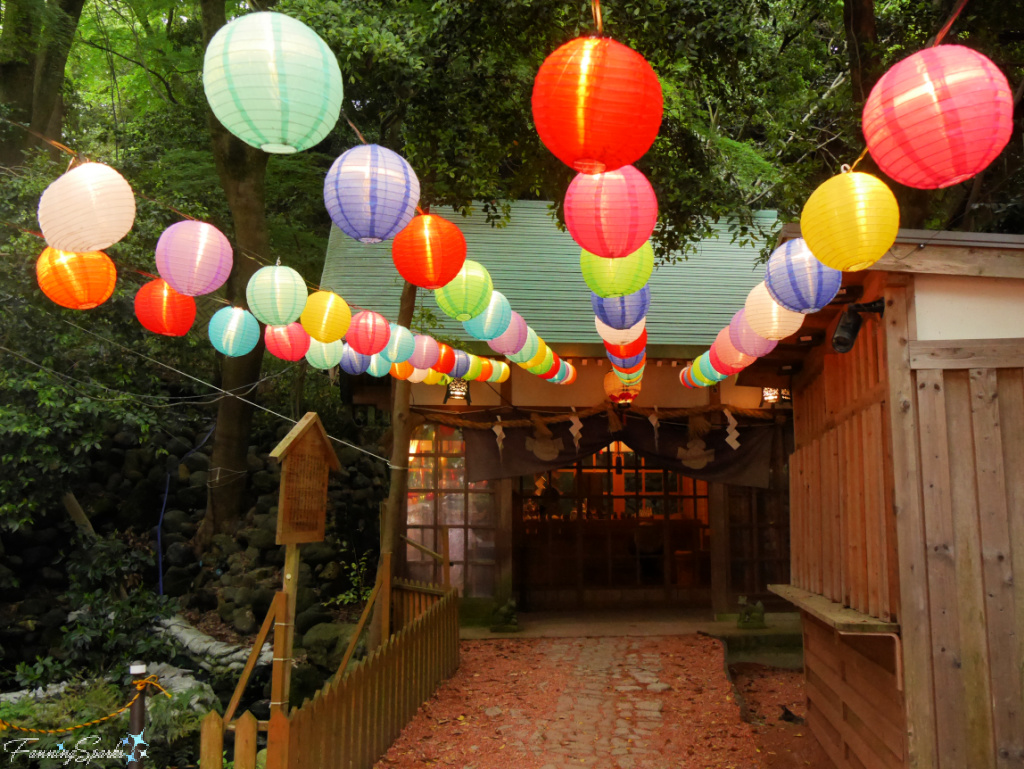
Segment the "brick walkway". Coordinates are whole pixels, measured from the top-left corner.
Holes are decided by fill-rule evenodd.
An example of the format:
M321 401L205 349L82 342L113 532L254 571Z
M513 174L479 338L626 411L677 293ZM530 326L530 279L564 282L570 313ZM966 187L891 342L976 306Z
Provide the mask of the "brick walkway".
M440 688L384 758L378 767L439 765L471 769L563 769L574 766L601 769L675 769L679 767L756 767L760 763L749 726L741 721L725 671L720 643L703 635L659 638L627 638L621 637L463 642L463 664L455 677Z

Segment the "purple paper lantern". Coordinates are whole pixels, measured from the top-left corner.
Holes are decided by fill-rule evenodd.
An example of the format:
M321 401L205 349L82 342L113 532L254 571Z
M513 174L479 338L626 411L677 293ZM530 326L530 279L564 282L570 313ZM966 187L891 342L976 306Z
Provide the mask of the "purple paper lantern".
M761 357L771 352L777 346L777 341L765 339L756 333L747 323L745 315L745 309L741 309L733 317L729 325L729 337L734 347L742 353L757 357Z
M488 345L497 353L505 355L515 354L521 350L527 339L528 327L524 319L516 312L512 310L510 324L504 333L497 337L488 341Z
M463 351L457 349L454 353L455 358L455 362L449 374L454 379L462 378L469 370L472 362L470 355Z
M345 373L352 375L358 375L366 372L371 360L371 356L359 353L352 349L350 345L344 343L340 366Z
M416 335L414 338L414 351L408 360L416 369L430 369L438 362L440 355L440 349L437 341L428 335Z
M592 292L591 302L594 313L606 325L616 329L628 329L645 317L650 304L650 288L645 285L640 290L624 296L602 297Z
M232 249L226 237L216 228L204 222L187 220L173 224L162 233L156 247L156 264L159 275L180 294L195 296L211 293L221 287L227 280L232 268L233 260Z

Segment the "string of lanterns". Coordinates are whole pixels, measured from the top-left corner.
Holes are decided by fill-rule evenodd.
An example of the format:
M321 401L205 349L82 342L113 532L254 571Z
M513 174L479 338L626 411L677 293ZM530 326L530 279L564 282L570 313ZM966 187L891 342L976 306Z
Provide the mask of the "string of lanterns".
M688 388L709 386L739 371L799 329L805 315L819 311L833 299L842 284L842 273L866 269L882 258L895 242L899 227L899 208L893 192L879 178L844 166L842 173L823 182L806 201L800 219L802 238L791 240L774 250L767 264L764 281L750 291L744 307L717 337L710 349L680 371L680 382ZM986 168L1007 145L1012 131L1013 96L1005 76L986 56L960 45L939 45L941 33L932 47L918 52L895 64L878 80L865 103L861 120L867 150L881 170L897 182L917 189L939 189L966 181Z

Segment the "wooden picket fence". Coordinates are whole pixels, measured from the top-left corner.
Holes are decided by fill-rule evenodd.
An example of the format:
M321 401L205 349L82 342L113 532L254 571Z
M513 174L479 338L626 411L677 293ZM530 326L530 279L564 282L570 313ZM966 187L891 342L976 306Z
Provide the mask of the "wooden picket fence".
M202 725L201 748L201 769L223 769L224 731L234 731L233 769L255 769L259 731L267 732L267 769L371 769L439 684L453 674L459 665L458 597L456 589L395 579L391 587L393 631L386 641L362 660L348 668L348 653L335 677L303 705L287 715L281 710L274 710L269 721L260 723L248 712L228 724L217 712L208 714Z

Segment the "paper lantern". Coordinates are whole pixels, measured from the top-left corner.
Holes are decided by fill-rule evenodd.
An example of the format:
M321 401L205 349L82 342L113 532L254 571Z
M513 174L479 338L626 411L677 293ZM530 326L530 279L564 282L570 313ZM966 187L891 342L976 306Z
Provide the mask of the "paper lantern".
M232 249L226 237L216 228L204 222L187 220L170 225L161 235L156 246L155 256L157 271L170 286L180 293L191 296L207 294L217 290L228 280L233 264Z
M538 354L539 360L535 359L520 365L532 374L537 375L549 371L554 361L554 352L545 343L543 349Z
M803 239L816 258L827 266L844 271L858 271L868 267L880 259L894 243L899 229L899 209L894 195L882 181L868 173L848 172L831 178L817 188L804 205L800 222Z
M725 367L740 370L748 366L755 361L756 357L741 352L732 341L731 334L731 329L728 325L719 332L714 343L709 351L709 355L714 355ZM720 370L717 364L712 360L713 365Z
M561 384L568 375L570 370L567 362L562 359L559 363L559 368L555 375L547 380L553 384Z
M99 306L111 296L116 284L116 267L107 255L98 251L72 253L46 247L37 260L36 267L37 282L44 294L58 305L75 310L85 310Z
M391 323L389 326L390 336L387 344L380 354L391 363L400 363L408 361L415 351L415 340L413 334L404 327Z
M793 239L776 248L768 261L765 278L765 285L772 298L781 306L792 311L807 314L816 312L828 305L837 294L842 284L842 273L823 264L813 255L803 239Z
M508 356L510 360L525 368L529 368L538 365L543 359L548 349L546 343L533 331L532 338L537 343L533 347L533 355L525 356L527 349L531 347L531 339L529 339L521 352L514 356Z
M427 377L423 381L424 384L432 385L439 384L446 375L433 369L429 369Z
M608 259L591 253L585 250L581 251L581 271L586 282L592 292L603 298L609 297L624 296L640 291L647 283L652 273L654 261L652 246L646 243L631 254L622 258Z
M394 378L400 380L408 380L416 369L409 363L406 361L404 362L391 363L389 374Z
M944 188L969 179L987 167L1009 142L1013 126L1013 95L1006 78L995 64L979 52L958 45L944 45L924 49L899 62L887 71L872 89L863 109L863 129L868 148L880 169L895 181L911 187L926 189Z
M466 332L475 338L481 340L490 340L501 335L508 329L511 322L512 311L509 302L502 293L492 290L490 301L486 309L475 317L463 322Z
M603 384L605 393L607 398L615 403L630 403L640 394L640 388L639 384L629 385L623 383L615 376L613 372L610 372L604 376Z
M429 369L414 368L412 374L409 375L408 380L413 383L420 383L425 381L430 372Z
M577 375L577 370L569 363L569 371L567 376L559 383L563 385L568 385L572 384L576 381Z
M342 371L353 376L365 373L369 365L371 356L359 353L352 349L350 345L339 342L331 344L341 344L338 362Z
M372 354L370 358L366 371L372 376L379 378L386 376L390 373L391 363L384 358L379 354Z
M455 350L454 355L455 359L452 368L447 373L454 378L463 378L466 373L469 369L471 363L469 354L460 350Z
M195 319L197 310L194 298L177 293L163 279L155 279L142 286L136 294L134 302L135 313L141 325L151 332L169 336L184 336L190 329Z
M438 357L437 361L431 368L442 374L448 374L452 369L455 364L455 351L449 345L442 343L438 343Z
M495 361L487 358L477 358L480 362L480 370L476 378L480 381L489 381L491 376L495 371L494 365Z
M331 291L317 291L308 296L300 317L301 325L313 339L325 344L339 340L347 333L352 319L351 310L343 298Z
M592 307L595 314L601 322L612 328L619 329L629 329L645 318L650 304L650 288L645 285L636 292L622 296L602 297L592 292L591 297Z
M43 235L49 247L67 252L89 252L102 250L119 241L131 230L135 215L135 199L130 185L117 171L101 163L91 162L76 166L50 184L39 199L38 218Z
M638 338L645 329L646 320L642 318L634 325L626 329L616 329L603 323L599 317L595 316L595 326L598 334L605 343L616 345L628 344Z
M354 146L337 158L325 178L324 189L325 206L333 222L346 234L362 243L377 243L394 237L407 226L415 215L420 193L419 181L408 162L395 152L375 144Z
M708 358L713 368L719 372L728 375L738 374L744 367L739 365L739 367L726 365L718 355L715 346L713 345L707 352Z
M466 260L457 274L443 287L435 290L435 298L440 309L455 320L464 321L474 318L488 308L493 290L492 278L483 265L471 260Z
M249 311L236 307L224 307L213 315L208 325L209 338L216 350L229 357L238 357L246 355L256 347L260 339L260 330L258 321Z
M763 281L753 288L749 293L744 306L746 322L755 333L767 339L780 340L796 332L803 323L805 316L801 313L793 312L784 308L773 300Z
M528 327L525 321L517 312L511 311L509 327L504 333L488 341L489 348L500 354L509 355L519 352L527 341Z
M225 128L246 143L270 153L289 154L312 147L325 138L338 120L343 98L341 73L336 58L328 46L314 31L298 20L276 12L258 12L244 15L223 26L210 41L204 57L203 84L207 100L213 113Z
M642 378L645 366L645 364L639 367L629 371L623 371L613 368L613 372L621 381L628 382L638 382Z
M322 370L328 370L340 364L343 360L343 356L347 346L340 340L336 340L329 343L323 343L311 337L309 348L306 353L305 357L310 366Z
M390 324L383 316L375 312L364 310L354 315L346 335L346 340L355 352L367 355L373 355L382 351L388 343L390 336Z
M640 354L626 358L618 358L614 356L608 356L614 369L620 373L629 375L635 374L645 367L646 361L646 352L641 352Z
M298 319L305 308L308 293L304 278L295 270L286 266L277 265L263 267L255 272L249 280L246 290L246 299L251 313L261 322L268 325L287 325Z
M706 379L711 382L718 382L727 379L729 375L718 371L714 368L707 353L704 353L695 360L693 364L693 368L698 371Z
M414 217L408 226L396 235L392 245L392 257L396 268L405 280L422 288L434 290L444 287L460 272L466 260L466 242L461 230L455 225L436 215L427 214Z
M483 368L481 359L477 356L469 353L469 366L466 372L462 376L464 379L473 381L481 378L480 376Z
M631 342L621 345L611 345L605 342L604 345L609 354L618 357L629 357L641 353L647 345L647 333L645 328L639 336Z
M517 352L507 354L508 359L516 363L523 363L529 360L535 356L540 348L541 341L531 327L527 326L527 333L525 342Z
M690 367L688 366L682 369L680 373L680 381L683 386L689 389L695 389L700 386L694 381L690 375Z
M695 360L689 369L689 375L698 386L703 387L708 387L717 384L717 380L709 379L703 375Z
M427 335L414 335L414 351L408 360L415 368L422 369L428 369L434 366L438 361L440 351L438 343L431 337Z
M658 207L655 193L646 177L632 165L626 165L616 170L598 174L578 174L569 185L564 202L565 223L575 242L587 251L606 258L625 257L639 249L653 233L657 221Z
M537 374L538 378L549 381L553 380L561 370L563 361L561 359L557 354L553 354L551 363L548 369Z
M542 142L560 160L579 172L593 174L613 170L637 160L649 149L658 133L662 115L662 92L657 76L644 58L634 50L609 38L581 37L564 44L545 59L536 76L532 96L533 119Z
M730 341L740 353L757 357L761 357L771 352L777 345L777 341L764 338L755 332L747 322L745 309L740 309L733 317L729 325Z
M283 360L290 361L298 361L304 357L310 346L310 337L300 323L294 322L287 325L273 326L269 325L264 328L264 339L266 348L269 353Z

